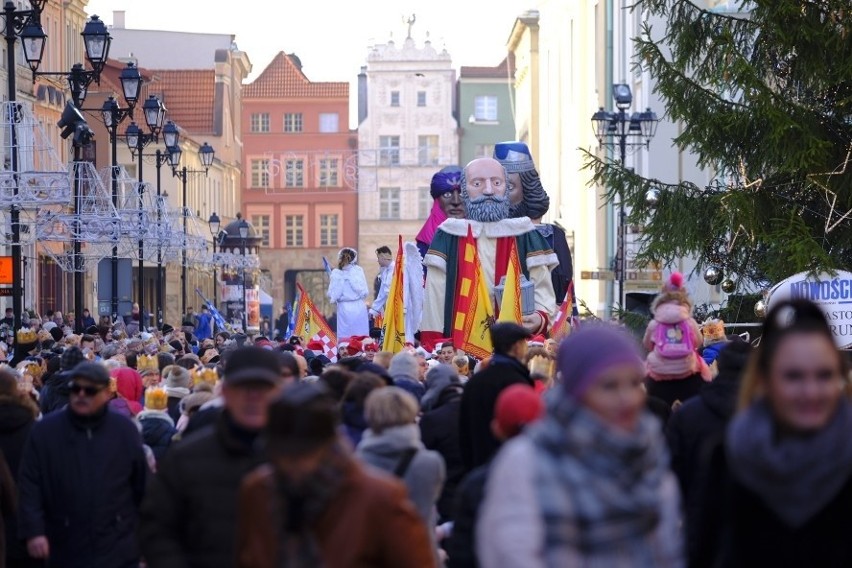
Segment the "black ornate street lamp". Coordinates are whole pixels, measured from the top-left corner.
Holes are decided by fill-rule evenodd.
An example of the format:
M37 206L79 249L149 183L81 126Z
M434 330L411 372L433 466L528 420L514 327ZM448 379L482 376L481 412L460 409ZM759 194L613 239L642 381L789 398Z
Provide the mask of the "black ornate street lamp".
M213 212L208 219L208 226L212 237L213 247L213 281L214 307L218 310L218 284L217 277L216 254L216 248L220 233L221 221L216 212Z
M249 231L249 224L245 219L241 219L238 226L239 234L241 241L241 249L243 260L241 267L242 304L242 321L243 333L247 334L247 311L246 288L246 279L245 275L246 259L246 242Z
M199 149L199 158L204 168L203 170L193 170L186 167L178 168L182 152L181 148L176 144L168 148L169 154L169 161L172 168L173 176L180 178L182 183L182 211L184 240L188 234L187 191L187 182L189 174L202 174L206 177L215 157L215 150L205 141ZM187 311L187 260L186 243L184 243L182 254L181 289L183 314ZM178 136L175 132L175 142L179 141Z
M642 112L627 113L633 101L631 89L628 84L614 84L611 89L617 112L607 111L602 107L592 115L591 119L594 131L600 145L604 147L618 147L621 166L625 167L627 147L648 147L651 139L655 136L659 120L656 114L649 108ZM618 287L618 303L624 307L624 284L626 273L626 215L623 192L619 190L619 224L618 251L616 261L616 268Z

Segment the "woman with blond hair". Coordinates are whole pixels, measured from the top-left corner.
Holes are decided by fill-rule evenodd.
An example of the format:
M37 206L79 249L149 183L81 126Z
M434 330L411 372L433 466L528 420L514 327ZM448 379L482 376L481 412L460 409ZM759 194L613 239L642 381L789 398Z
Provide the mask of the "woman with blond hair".
M329 301L337 306L337 337L341 340L355 336L369 336L369 320L365 300L369 294L369 290L363 269L357 264L358 255L354 249L346 247L340 250L338 257L338 267L331 272L328 293Z
M702 484L702 517L689 529L696 538L689 551L691 566L772 566L777 567L812 566L852 566L852 542L848 537L848 528L852 523L852 406L849 391L847 360L836 348L834 337L821 309L806 300L780 302L767 314L760 345L752 357L742 383L738 412L728 427L723 444L717 444L706 467L700 469L706 476Z

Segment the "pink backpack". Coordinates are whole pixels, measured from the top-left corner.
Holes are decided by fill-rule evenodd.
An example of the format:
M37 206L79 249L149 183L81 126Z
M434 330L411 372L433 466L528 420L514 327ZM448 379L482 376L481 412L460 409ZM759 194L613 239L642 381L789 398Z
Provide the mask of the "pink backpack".
M695 347L690 327L687 321L682 321L675 324L664 323L658 322L655 332L654 338L655 350L660 357L667 359L678 359L690 356L694 353Z

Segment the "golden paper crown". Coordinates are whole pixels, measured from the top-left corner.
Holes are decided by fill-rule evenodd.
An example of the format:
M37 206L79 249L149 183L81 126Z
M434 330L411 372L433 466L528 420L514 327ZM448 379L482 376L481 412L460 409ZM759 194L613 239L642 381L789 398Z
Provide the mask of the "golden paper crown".
M165 389L161 388L150 388L146 390L145 395L144 405L146 409L155 410L166 410L168 406L168 395Z
M16 369L23 374L27 374L34 378L40 378L43 373L43 368L37 362L33 361L26 361L26 360L19 363Z
M27 344L35 343L38 341L37 334L34 329L28 328L20 328L17 333L17 339L18 343Z
M158 361L156 356L150 356L145 354L137 355L137 371L141 373L146 370L159 371Z
M549 378L553 378L555 374L555 361L542 355L535 355L529 360L528 367L531 375L536 375Z
M206 383L210 385L215 385L219 378L216 370L214 369L203 367L198 367L191 372L192 378L192 384L194 386L200 383Z

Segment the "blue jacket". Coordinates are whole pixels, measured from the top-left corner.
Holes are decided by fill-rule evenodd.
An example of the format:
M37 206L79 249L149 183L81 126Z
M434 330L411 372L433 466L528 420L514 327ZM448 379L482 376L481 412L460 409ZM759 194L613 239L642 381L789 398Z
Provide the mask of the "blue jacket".
M702 357L707 364L711 366L718 356L721 349L728 344L725 342L720 342L709 345L703 348L702 353Z
M105 409L101 415L87 419L78 417L67 407L46 417L34 426L24 450L19 476L19 536L24 539L43 535L48 538L50 549L49 566L60 566L64 568L119 568L138 566L140 556L136 538L138 511L144 493L147 464L140 435L135 424L126 418Z
M194 331L194 334L199 341L211 338L212 336L212 316L208 313L203 312L197 316L197 325Z
M160 462L171 444L172 439L176 433L174 422L166 411L159 411L143 410L137 417L142 429L143 442L150 447L158 463Z

